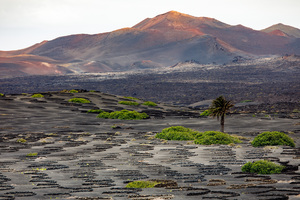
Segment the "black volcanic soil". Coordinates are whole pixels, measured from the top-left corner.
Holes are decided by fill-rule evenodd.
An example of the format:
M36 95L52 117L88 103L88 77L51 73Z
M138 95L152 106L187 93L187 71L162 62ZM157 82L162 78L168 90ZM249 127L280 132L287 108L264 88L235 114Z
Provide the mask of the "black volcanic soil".
M151 108L144 106L133 107L117 104L124 97L97 92L84 92L75 94L55 92L44 93L45 98L33 99L30 94L16 95L8 95L0 98L0 199L79 199L83 200L102 199L144 199L174 199L178 200L193 199L300 199L300 172L298 168L300 164L300 129L299 112L292 113L284 112L279 115L266 112L253 114L241 113L237 111L227 116L225 129L228 133L246 137L239 146L216 145L206 146L193 144L188 142L170 141L164 141L154 138L156 133L167 127L180 125L202 131L220 129L217 120L209 118L200 118L198 111L162 104L157 107ZM262 131L283 131L295 140L296 148L281 146L277 148L254 148L248 142ZM288 166L286 171L280 174L262 175L242 173L240 169L244 163L260 159L268 159ZM96 114L85 113L87 110L96 108L113 111L125 109L144 111L150 115L150 119L134 121L103 119L96 118ZM127 183L134 180L149 180L151 179L167 180L165 184L158 188L144 189L125 189ZM68 103L68 98L83 97L90 100L91 104L80 104ZM23 144L17 141L21 138L27 140ZM37 153L37 156L29 156L29 153Z
M192 62L180 63L171 68L165 68L153 70L121 73L92 74L82 75L58 76L41 76L21 77L9 79L0 79L0 92L8 94L21 93L29 93L49 91L59 91L65 89L76 89L94 90L122 96L130 96L158 102L170 103L174 105L197 106L197 102L201 105L203 101L210 100L222 95L236 103L247 100L253 102L257 105L262 103L270 105L269 107L278 107L278 103L291 111L300 107L300 59L294 55L289 57L243 61L226 65L202 65Z

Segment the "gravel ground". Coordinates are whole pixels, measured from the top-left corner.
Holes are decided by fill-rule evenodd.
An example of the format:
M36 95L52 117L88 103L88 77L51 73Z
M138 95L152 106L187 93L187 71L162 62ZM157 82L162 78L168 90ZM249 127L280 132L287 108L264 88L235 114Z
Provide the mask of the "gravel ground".
M300 172L298 168L300 163L300 122L298 117L287 117L281 118L264 113L255 115L251 114L233 114L226 117L225 129L228 133L243 136L245 140L240 144L235 146L219 145L197 145L184 141L164 141L154 138L155 134L163 129L171 126L180 125L200 131L219 130L219 125L216 119L206 118L200 118L198 111L161 104L156 107L139 106L135 107L118 104L123 97L96 92L70 93L53 92L44 94L45 98L35 99L31 98L29 94L17 95L8 95L0 98L0 199L106 199L201 199L300 199ZM264 131L283 131L291 136L296 142L296 148L281 146L275 148L254 148L249 143L256 135ZM241 167L244 163L259 159L268 159L288 166L287 170L280 174L266 175L249 174L241 172ZM95 114L86 113L87 110L96 108L113 111L124 109L143 111L150 115L150 119L132 121L124 120L98 119ZM150 180L152 179L165 180L166 184L162 187L145 189L131 189L125 188L126 184L134 180ZM91 104L77 104L67 102L72 97L82 97L90 100ZM19 139L26 139L22 144Z

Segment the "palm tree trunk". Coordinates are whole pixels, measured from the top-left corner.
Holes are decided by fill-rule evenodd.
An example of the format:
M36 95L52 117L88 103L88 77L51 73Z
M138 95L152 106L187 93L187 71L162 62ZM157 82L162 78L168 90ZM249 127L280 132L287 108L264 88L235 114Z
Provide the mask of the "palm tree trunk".
M225 114L222 114L221 117L220 123L221 127L220 131L223 132L224 132L224 128L225 118Z

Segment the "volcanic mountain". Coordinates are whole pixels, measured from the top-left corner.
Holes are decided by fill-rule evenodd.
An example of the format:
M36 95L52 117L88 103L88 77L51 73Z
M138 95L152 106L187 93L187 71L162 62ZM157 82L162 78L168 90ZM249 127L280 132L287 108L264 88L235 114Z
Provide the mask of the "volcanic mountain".
M54 74L121 71L169 66L188 60L194 60L200 63L226 63L230 62L237 56L247 57L261 55L300 54L300 39L296 32L300 29L293 28L293 33L282 28L268 29L259 31L248 28L241 25L233 26L226 24L215 19L203 17L196 17L174 11L171 11L152 18L148 18L130 28L125 28L110 32L92 35L84 34L65 36L49 41L45 41L25 49L14 51L0 51L0 73L6 76L41 74Z

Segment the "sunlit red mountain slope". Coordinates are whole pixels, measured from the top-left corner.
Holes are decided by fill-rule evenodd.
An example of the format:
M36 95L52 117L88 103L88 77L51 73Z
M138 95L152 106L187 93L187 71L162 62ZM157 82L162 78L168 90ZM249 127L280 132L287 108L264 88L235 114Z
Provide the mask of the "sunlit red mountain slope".
M20 75L35 74L50 74L94 72L122 71L155 67L170 66L182 61L191 60L195 60L201 63L225 63L230 62L237 56L244 56L278 54L300 54L299 42L299 38L293 34L283 30L259 31L248 28L241 25L232 26L211 18L201 17L196 17L173 11L146 19L131 28L124 28L111 32L92 35L85 34L65 36L50 41L46 41L23 50L4 52L0 52L0 70L5 71L8 77L10 71L15 71L22 70ZM37 62L34 58L39 58ZM292 31L299 30L295 28Z

